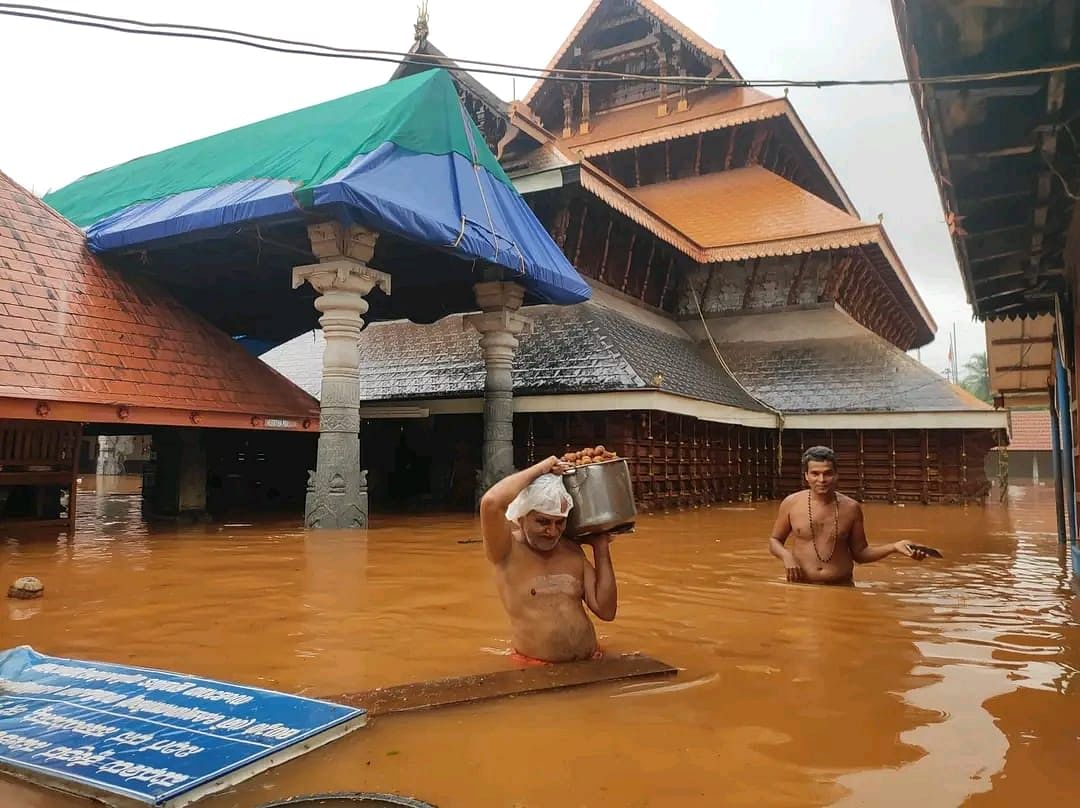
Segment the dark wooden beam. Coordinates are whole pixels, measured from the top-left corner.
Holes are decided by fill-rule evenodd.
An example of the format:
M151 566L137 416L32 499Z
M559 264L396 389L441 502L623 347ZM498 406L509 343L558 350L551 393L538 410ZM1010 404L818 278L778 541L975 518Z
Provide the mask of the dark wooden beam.
M614 222L614 218L612 215L609 219L604 241L602 256L597 273L598 280L604 281L605 273L610 246L611 236Z
M977 264L989 262L1018 255L1023 255L1029 253L1030 247L1024 243L1013 248L1008 248L996 253L984 255L973 259L969 258L969 264ZM987 277L1004 277L1011 273L1007 273L1004 275L995 275ZM1023 274L1022 270L1019 274Z
M1039 371L1048 371L1052 368L1050 364L1045 364L1027 365L1022 364L1018 365L1008 365L995 367L995 372L1001 373L1006 372Z
M1030 237L1031 229L1029 223L1022 224L981 233L970 234L967 238L967 253L970 260L993 256L1022 247L1027 248L1030 244Z
M799 265L794 275L787 298L787 305L791 306L795 305L799 297L800 287L812 253L805 253L802 257Z
M702 290L700 302L703 311L707 311L706 307L709 296L710 289L717 271L719 264L714 263L708 265L706 281Z
M1023 294L1030 290L1026 285L1018 286L1014 283L1007 286L996 287L989 291L979 292L974 295L976 301L987 301L1016 294Z
M958 199L960 210L966 215L971 209L990 204L997 204L1019 198L1028 197L1033 194L1034 189L1030 187L1025 187L1022 189L988 194L981 196L973 197L963 196Z
M1053 344L1054 338L1046 335L1045 337L1000 338L991 340L991 345L1002 346L1012 346L1034 344Z
M660 42L654 34L650 34L645 37L630 42L624 43L607 48L589 51L582 57L585 61L598 63L621 57L631 56L640 52L654 49Z
M842 282L854 259L850 254L841 254L831 253L830 258L832 266L819 295L819 302L836 299Z
M1020 84L1014 84L988 83L977 86L955 88L947 85L935 88L934 93L936 98L943 102L951 102L955 100L981 100L989 98L1020 97L1037 95L1042 89L1042 85L1038 81Z
M583 236L589 209L589 205L583 202L574 254L572 262L576 269L579 265L579 261L583 242Z
M749 309L752 299L753 290L756 285L761 258L753 259L752 269L748 276L743 298L742 305L743 310Z
M622 281L619 290L625 293L629 279L637 238L637 230L632 233L627 255Z
M1028 388L1021 387L1007 388L1003 388L995 391L1003 395L1040 394L1046 394L1047 391L1045 386L1035 386Z
M664 302L667 298L671 281L674 275L674 268L676 257L673 251L669 260L663 283L659 300L657 304L657 308L663 308Z
M733 153L737 131L738 130L733 127L729 129L729 134L727 148L724 163L724 170L727 170L731 168Z
M640 300L644 301L650 277L651 277L653 263L656 251L657 240L654 236L651 240L649 256L646 263L644 277L639 298Z
M1031 154L1037 148L1032 144L1013 144L1015 145L1005 146L984 151L949 153L948 158L955 161L989 159Z

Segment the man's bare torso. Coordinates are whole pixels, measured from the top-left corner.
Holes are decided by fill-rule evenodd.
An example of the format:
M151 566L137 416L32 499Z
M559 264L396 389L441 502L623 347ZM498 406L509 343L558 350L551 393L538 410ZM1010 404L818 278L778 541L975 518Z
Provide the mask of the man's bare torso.
M580 547L562 538L551 553L543 554L534 551L523 539L518 528L512 530L511 549L504 561L495 567L497 589L511 622L514 650L524 655L548 661L568 661L591 658L597 647L595 630L583 607L585 556Z
M810 491L802 491L793 495L789 516L792 530L787 543L807 580L814 583L835 584L852 584L854 564L850 546L850 536L857 514L858 505L856 501L842 494L836 494L840 525L835 529L837 509L833 504L813 503L813 533L811 530L807 504L811 495ZM816 533L816 553L813 537ZM835 551L834 547L834 529L836 534Z

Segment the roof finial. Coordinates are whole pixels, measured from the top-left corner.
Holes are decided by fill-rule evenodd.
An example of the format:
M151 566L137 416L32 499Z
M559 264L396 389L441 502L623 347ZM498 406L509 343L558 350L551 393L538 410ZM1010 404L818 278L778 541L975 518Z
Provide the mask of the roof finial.
M420 45L425 45L429 34L429 25L428 0L419 0L417 21L414 24L414 42Z

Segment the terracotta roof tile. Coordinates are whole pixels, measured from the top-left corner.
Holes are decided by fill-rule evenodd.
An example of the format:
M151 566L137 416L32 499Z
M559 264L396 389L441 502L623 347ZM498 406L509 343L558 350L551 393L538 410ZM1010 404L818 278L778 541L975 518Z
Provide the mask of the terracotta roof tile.
M642 146L784 115L788 105L781 99L776 99L756 89L739 87L690 94L691 107L683 112L675 111L663 117L657 116L657 103L655 99L637 105L616 108L593 116L590 121L590 132L558 140L559 145L570 152L580 151L586 157ZM668 101L673 108L677 98L673 94Z
M630 189L633 197L709 251L747 245L815 237L847 231L876 231L876 227L865 223L807 191L760 166L742 168ZM874 240L871 235L854 243L868 243ZM741 255L711 260L737 260Z
M1049 410L1012 410L1009 415L1010 425L1010 439L1008 447L1009 451L1051 451L1052 447L1051 430L1051 418Z
M65 402L125 405L257 415L317 417L318 402L164 293L140 288L109 270L87 251L81 232L4 174L0 175L0 397L32 397Z

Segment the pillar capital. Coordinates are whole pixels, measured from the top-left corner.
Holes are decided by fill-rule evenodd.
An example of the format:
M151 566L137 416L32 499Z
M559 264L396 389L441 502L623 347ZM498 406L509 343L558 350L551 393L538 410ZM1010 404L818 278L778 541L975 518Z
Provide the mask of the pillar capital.
M486 338L504 335L514 338L523 333L528 333L531 325L531 319L515 311L503 309L466 315L463 319L463 327L476 329L482 336L481 345ZM513 343L516 347L516 338Z
M525 292L524 288L514 282L498 281L487 281L474 284L474 291L478 306L485 312L494 311L504 309L515 311L521 307Z
M336 221L309 225L307 229L312 252L319 261L324 262L344 258L352 259L365 264L371 260L379 233L357 225L345 225Z
M292 275L292 288L298 288L307 282L321 294L333 292L347 292L364 296L377 286L389 295L391 291L391 275L372 269L362 262L351 258L338 258L315 264L294 267Z

